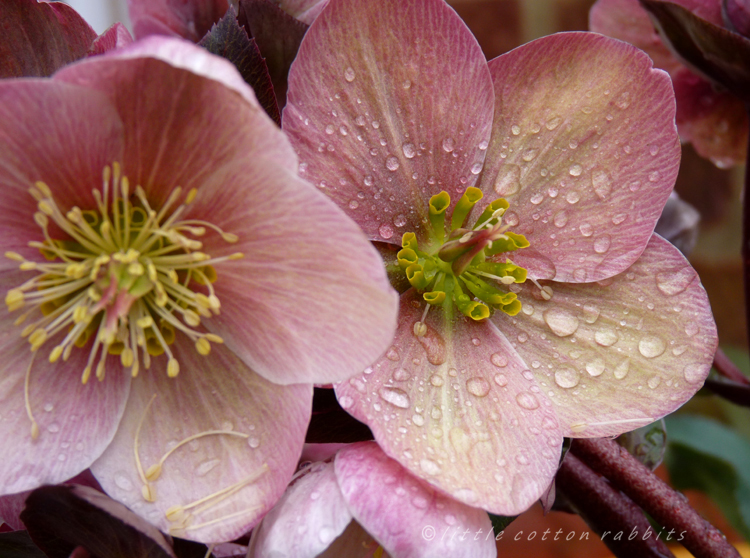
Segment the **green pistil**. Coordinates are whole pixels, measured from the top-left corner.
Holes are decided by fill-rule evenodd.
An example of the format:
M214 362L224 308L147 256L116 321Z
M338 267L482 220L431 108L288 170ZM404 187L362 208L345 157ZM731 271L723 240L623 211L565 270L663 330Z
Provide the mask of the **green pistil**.
M402 238L402 248L397 255L398 262L409 282L422 296L429 305L442 306L448 310L454 305L466 316L476 320L488 319L494 309L512 316L520 311L521 305L514 293L507 290L507 286L513 283L524 283L528 272L507 258L503 259L500 254L528 247L529 243L524 236L507 231L507 226L502 225L502 217L509 205L505 199L497 199L486 206L473 228L463 228L475 205L484 196L479 189L470 186L454 206L450 221L450 228L446 232L446 213L450 205L450 196L445 190L432 197L429 202L430 242L422 250L414 233L405 233Z

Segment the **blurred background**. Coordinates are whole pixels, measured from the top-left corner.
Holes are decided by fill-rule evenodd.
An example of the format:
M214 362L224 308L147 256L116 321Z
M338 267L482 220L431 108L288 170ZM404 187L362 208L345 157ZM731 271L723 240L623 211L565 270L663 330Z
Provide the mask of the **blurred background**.
M690 258L708 293L716 319L721 346L747 370L747 337L744 320L744 302L740 253L741 233L741 209L740 198L744 166L725 171L698 157L688 144L683 147L683 157L676 190L682 198L694 206L701 214L699 241ZM559 31L587 30L589 10L595 0L448 0L475 34L487 58L491 59L530 40ZM510 525L498 543L498 554L505 558L587 557L602 558L612 555L599 539L578 516L555 512L544 516L538 504ZM712 395L700 393L680 411L716 418L750 440L750 422L747 410ZM117 20L130 27L125 0L67 0L99 34ZM693 505L735 543L742 538L730 526L715 503L701 492L686 489L685 493ZM663 464L657 471L662 478L669 479L666 468ZM691 556L678 546L673 551L679 556ZM555 542L554 535L562 530Z

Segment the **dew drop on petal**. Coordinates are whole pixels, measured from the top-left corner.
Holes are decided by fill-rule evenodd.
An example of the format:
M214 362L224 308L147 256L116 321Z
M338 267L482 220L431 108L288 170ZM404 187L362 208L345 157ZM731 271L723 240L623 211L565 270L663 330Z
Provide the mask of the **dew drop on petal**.
M521 186L520 182L521 174L521 169L519 166L512 164L507 164L502 166L494 184L494 189L497 194L502 195L511 195L520 191Z
M647 358L654 358L662 354L666 348L666 344L663 339L657 336L645 336L639 341L638 348L640 353Z
M483 167L482 163L477 162L473 164L470 170L470 172L474 175L476 175L480 173Z
M528 162L532 161L537 155L538 153L538 149L535 149L531 148L533 149L528 149L523 153L522 158L523 161Z
M347 67L344 73L345 80L348 82L353 82L355 78L355 72L352 67Z
M615 367L613 374L616 379L622 379L628 374L629 370L630 360L626 358L625 360L624 360Z
M575 204L580 200L580 196L578 192L574 191L571 191L567 193L566 197L566 201L571 205Z
M468 392L477 397L483 397L487 395L490 390L490 386L488 382L482 377L474 377L467 380L466 385Z
M686 267L679 270L670 271L658 273L656 277L657 288L664 294L668 296L673 296L685 291L696 276L694 271L690 267Z
M689 363L683 370L683 374L686 381L691 384L696 384L702 382L705 378L707 370L706 365L701 364L697 363Z
M573 164L569 169L569 174L572 176L577 177L581 175L583 171L582 165L578 164Z
M545 311L543 315L545 321L556 336L565 337L573 334L578 329L579 323L578 319L566 310L554 307Z
M505 387L508 383L508 378L503 374L497 374L494 376L494 380L497 385L501 387Z
M689 321L685 326L685 333L689 336L693 336L697 335L699 331L699 327L697 323L693 321Z
M600 200L605 200L610 195L612 188L612 180L607 173L601 170L592 171L592 186L596 194Z
M595 332L594 336L595 342L601 346L608 347L614 345L618 340L618 336L615 330L608 328L603 328Z
M401 367L399 367L394 371L392 376L394 381L406 381L411 377L408 371Z
M612 222L614 225L618 225L625 221L627 218L627 214L623 213L619 214L617 214L612 218Z
M381 399L399 408L405 409L410 406L410 399L406 392L398 388L384 387L378 392Z
M579 226L580 231L583 236L588 237L592 235L593 233L593 228L591 224L587 223L584 223Z
M519 135L521 131L520 127L517 125L512 125L511 128L511 133L515 136Z
M416 149L413 143L404 143L402 146L403 153L406 158L410 159L414 157L416 153Z
M533 410L539 408L539 403L536 397L532 394L528 392L519 392L516 396L516 400L519 405L523 408L529 410Z
M660 384L661 380L659 376L652 376L647 382L647 384L650 389L654 389L658 387Z
M338 401L340 405L343 409L347 409L351 407L354 403L354 401L351 396L344 395L339 398Z
M508 358L503 354L498 352L492 354L490 358L492 364L497 367L502 368L506 367L508 364Z
M402 227L406 225L407 221L406 217L402 214L399 214L394 217L393 222L396 227Z
M423 426L425 421L423 416L416 414L412 416L412 423L413 423L417 426Z
M598 307L592 304L585 304L583 307L583 320L589 324L592 324L596 322L600 314L600 311Z
M384 239L389 239L393 236L394 232L392 227L389 224L385 223L387 224L382 224L379 228L379 232L380 236Z
M607 252L610 248L611 240L610 236L605 234L598 237L594 240L594 250L596 253L603 254Z
M449 138L445 138L442 142L442 147L445 152L449 153L454 151L455 147L455 142L453 138L447 137Z
M391 171L396 171L399 167L400 165L398 160L395 156L391 156L387 158L386 163L386 168Z
M568 217L565 211L563 210L556 213L553 218L553 222L556 227L561 228L566 225L568 221Z
M563 388L572 388L579 384L579 375L577 371L571 368L559 368L555 373L554 378L557 385Z
M597 357L585 364L585 369L590 376L595 377L600 376L604 372L605 368L605 363L603 359L599 357Z
M555 116L551 118L546 122L545 127L550 131L555 129L559 126L563 119L559 116Z
M533 204L537 205L541 203L544 199L544 195L540 193L536 194L530 198L530 202Z
M433 374L430 378L430 384L436 387L441 387L444 383L444 382L443 378L439 375L437 374Z

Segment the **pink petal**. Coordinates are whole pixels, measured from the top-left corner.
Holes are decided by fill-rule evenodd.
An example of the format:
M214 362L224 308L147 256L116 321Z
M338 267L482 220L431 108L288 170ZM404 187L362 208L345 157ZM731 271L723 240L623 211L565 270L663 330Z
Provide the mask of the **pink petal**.
M0 78L19 77L23 76L43 77L51 75L58 69L85 56L97 34L74 9L61 2L38 2L34 0L4 0L0 14L0 28L3 32L0 44Z
M166 375L166 359L157 357L152 370L145 370L135 379L123 420L110 447L92 466L92 470L106 492L164 531L181 537L204 542L230 541L250 529L281 495L293 473L301 451L311 407L311 386L305 385L282 387L268 382L251 371L224 346L214 345L208 357L199 356L185 336L178 336L172 349L182 368L178 377L171 379ZM157 463L167 451L189 437L208 431L232 431L244 435L216 434L197 438L181 446L164 461L160 477L150 482L156 498L153 503L144 500L141 490L143 485L134 458L135 437L141 420L143 424L139 437L138 452L144 472ZM194 514L183 523L175 516L171 522L164 513L173 506L184 506L237 484L237 489L225 499L218 497L185 511Z
M121 23L118 22L114 24L98 37L94 41L89 51L89 55L98 55L118 48L122 48L132 43L133 39L127 28Z
M736 97L724 91L717 91L713 85L685 68L674 74L673 82L677 101L677 122L681 140L692 143L699 155L708 158L718 166L726 168L744 161L746 156L748 132L748 119L743 102Z
M218 21L228 9L228 0L128 0L129 15L132 22L135 35L138 40L150 34L168 35L176 35L194 42L199 41L217 20Z
M402 297L399 325L394 344L385 357L362 375L336 386L336 394L342 407L369 426L384 451L412 473L425 479L457 500L504 515L512 515L522 512L538 499L550 482L557 468L562 437L548 399L539 389L523 361L491 322L471 323L462 316L449 321L441 310L432 309L427 316L428 334L418 340L413 333L414 322L420 320L424 304L414 291L407 291Z
M332 463L315 463L309 472L292 484L260 524L253 536L254 558L314 558L326 549L336 537L340 535L351 521L352 517L341 494Z
M21 530L25 528L23 523L20 519L20 514L24 508L26 499L32 491L25 491L19 493L0 497L0 525L4 524L13 530Z
M31 240L43 241L42 231L33 218L37 203L27 190L37 181L43 181L51 188L57 201L67 209L73 205L90 206L93 202L90 189L100 183L104 166L121 157L123 134L122 124L114 108L104 96L97 92L50 80L0 80L0 180L3 187L3 202L0 206L0 244L3 251L16 251L31 259L40 260L39 250L27 248L27 242ZM3 257L0 270L17 268L18 264Z
M373 441L351 445L337 454L334 464L341 491L355 519L395 558L421 558L442 556L479 558L496 556L494 536L488 514L482 510L464 505L440 493L424 481L414 477L398 463L388 457ZM460 536L467 528L471 534L467 539Z
M750 37L750 1L746 0L727 0L726 7L727 17L735 31L747 37Z
M286 138L259 106L251 89L244 82L231 63L187 42L154 37L141 41L103 57L94 57L58 73L54 78L80 84L100 90L112 99L127 129L123 170L133 184L140 184L148 194L153 205L160 205L174 187L179 185L186 190L206 186L221 188L227 173L236 172L236 164L253 164L248 154L266 157L289 168L296 168L296 158ZM148 96L140 93L142 83L151 84ZM233 163L235 168L224 168Z
M389 285L380 257L355 224L329 200L291 173L278 169L262 160L248 160L244 177L247 190L241 197L228 188L212 193L211 197L196 199L196 212L212 216L240 237L239 243L231 245L206 239L205 249L213 253L243 251L245 258L216 267L220 278L214 285L220 300L227 301L220 316L205 325L222 336L228 345L256 372L277 383L313 382L328 383L348 378L370 364L385 351L395 331L399 297Z
M290 72L287 103L282 123L302 161L303 176L321 188L361 226L370 238L398 243L404 231L422 231L430 196L445 189L455 196L476 182L476 174L480 172L490 131L494 97L483 54L467 27L443 1L435 0L407 3L398 0L368 1L331 1L308 30Z
M525 234L534 249L550 259L556 268L555 280L577 282L595 281L620 273L636 260L645 246L673 186L679 165L680 147L674 124L675 105L669 78L663 71L653 69L650 58L630 45L590 33L562 33L536 40L490 62L497 102L493 134L481 187L507 198L511 206L504 220L517 232ZM537 270L532 267L529 275L537 277Z
M654 234L640 259L624 273L595 285L553 284L554 293L550 301L542 300L536 287L526 285L518 294L524 309L514 318L497 314L492 320L513 344L553 403L565 436L578 437L614 436L652 422L681 406L700 388L710 369L717 343L716 328L705 292L695 272L676 248Z
M40 431L37 439L32 438L32 423L25 408L24 387L27 369L32 360L29 342L20 336L20 328L12 324L17 315L3 312L0 318L0 328L5 334L0 344L0 352L3 356L0 374L0 399L3 419L0 423L0 437L3 441L3 447L12 448L12 457L0 461L0 494L10 494L32 489L44 484L56 484L71 478L91 465L101 454L113 438L124 409L130 386L130 377L122 374L112 374L101 382L94 380L83 386L81 376L89 355L87 350L74 349L68 362L48 363L49 353L56 343L55 338L50 339L39 349L31 367L28 392L30 409ZM5 272L0 284L6 292L10 286L7 279L12 275ZM114 357L110 357L109 370L115 368Z

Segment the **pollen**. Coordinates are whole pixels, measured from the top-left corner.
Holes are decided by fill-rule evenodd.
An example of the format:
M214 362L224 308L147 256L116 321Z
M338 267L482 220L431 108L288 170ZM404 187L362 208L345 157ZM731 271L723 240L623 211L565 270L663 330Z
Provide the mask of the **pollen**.
M28 190L38 205L33 217L45 241L30 241L27 246L37 249L43 257L31 260L17 252L6 252L5 257L17 263L22 271L35 272L35 276L6 292L5 302L9 311L26 310L16 321L16 325L26 324L20 334L28 339L32 353L53 342L48 358L51 363L68 360L74 347L86 349L90 355L80 375L82 382L87 383L93 372L100 381L106 376L107 355L119 355L121 364L135 377L142 368L149 369L152 359L165 355L165 370L169 377L179 376L180 366L170 348L178 334L188 336L200 355L209 355L212 343L223 343L219 336L200 331L201 322L220 313L221 303L213 287L218 278L216 265L244 257L240 252L214 258L204 251L200 238L206 234L218 234L227 244L237 243L238 237L209 222L182 218L197 197L195 188L183 194L181 187L174 188L160 207L153 207L145 191L138 185L133 190L117 162L103 169L101 188L92 190L92 208L82 209L75 206L66 211L53 194L53 188L38 181Z
M467 226L475 206L483 197L481 190L470 186L453 207L450 217L446 219L451 206L450 195L444 191L432 197L429 202L429 218L428 237L421 245L414 233L408 232L402 236L402 248L397 255L398 262L412 287L422 294L426 307L421 319L414 324L414 336L421 337L427 334L425 319L430 306L440 306L451 313L454 307L467 317L476 321L485 320L497 309L512 316L520 312L521 304L509 286L527 281L527 270L517 265L508 257L509 253L530 246L528 240L522 235L509 231L509 226L503 223L503 217L510 204L504 199L497 199L488 204L472 226ZM551 288L541 285L532 278L528 278L540 289L542 298L549 300L553 294Z

